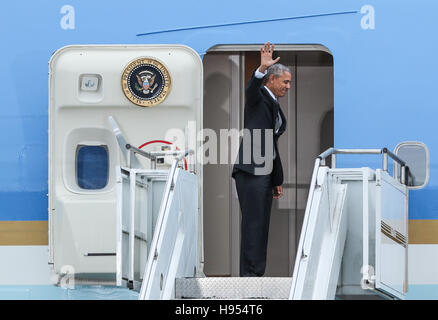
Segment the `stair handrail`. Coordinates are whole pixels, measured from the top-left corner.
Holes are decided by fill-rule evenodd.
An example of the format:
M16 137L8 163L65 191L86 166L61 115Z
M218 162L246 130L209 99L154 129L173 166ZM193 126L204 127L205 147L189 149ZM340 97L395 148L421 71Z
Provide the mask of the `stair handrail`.
M157 258L158 254L157 250L152 250L154 248L158 245L158 237L163 227L163 222L165 219L165 210L168 205L170 194L174 187L174 177L177 170L178 164L183 158L194 153L194 151L190 149L185 151L179 151L180 155L175 158L169 171L167 181L165 186L162 200L159 211L159 214L157 218L156 226L153 237L151 242L151 251L149 252L146 266L144 272L143 280L140 291L139 295L139 299L144 300L147 294L147 287L149 283L148 272L151 266L153 261ZM138 148L132 147L133 151Z
M401 170L401 177L400 182L403 184L408 185L408 179L405 178L410 174L409 168L404 160L403 160L387 148L375 149L337 149L332 147L321 153L318 157L321 161L321 165L325 167L325 160L331 155L331 168L336 168L337 154L383 154L383 160L382 167L385 172L388 172L388 156L392 158L395 161L400 164Z
M129 151L128 161L128 163L130 159L131 153L137 153L151 160L152 165L152 169L156 169L156 161L158 157L165 156L175 156L175 158L177 163L189 155L195 154L194 153L194 151L190 149L190 150L181 151L177 150L173 151L157 151L147 152L138 148L135 147L128 143L124 146ZM128 164L129 167L129 162Z

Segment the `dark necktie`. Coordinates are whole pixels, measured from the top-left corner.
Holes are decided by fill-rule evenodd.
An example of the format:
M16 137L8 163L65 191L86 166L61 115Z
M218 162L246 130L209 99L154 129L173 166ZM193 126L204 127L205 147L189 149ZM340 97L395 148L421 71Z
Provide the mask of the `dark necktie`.
M275 120L274 135L277 134L282 124L282 120L281 118L279 108L280 110L280 106L276 100L276 105L278 106L278 110L276 116L275 115ZM274 145L273 159L277 158L276 157L276 154L275 147Z

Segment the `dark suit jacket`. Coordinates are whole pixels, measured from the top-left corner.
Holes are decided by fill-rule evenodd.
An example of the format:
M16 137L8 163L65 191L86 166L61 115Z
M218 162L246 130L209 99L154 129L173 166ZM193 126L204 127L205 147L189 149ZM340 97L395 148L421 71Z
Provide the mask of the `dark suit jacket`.
M262 84L264 79L255 78L254 72L246 87L246 100L244 112L244 128L247 129L240 144L239 154L235 164L234 164L232 176L240 170L255 175L262 168L271 169L265 174L272 174L272 186L280 186L283 182L283 173L282 166L277 144L278 138L286 130L286 119L278 103L272 97ZM265 134L267 129L273 130L273 143L275 150L276 157L273 161L271 156L266 157L267 153L273 155L273 150L266 150L265 139ZM282 124L277 134L274 132L276 115L279 113L282 120ZM261 129L261 140L256 134L256 140L254 140L254 129ZM267 157L264 162L256 163L261 161L255 161L254 156L255 151L258 158ZM251 141L249 149L248 144L244 147L245 140Z

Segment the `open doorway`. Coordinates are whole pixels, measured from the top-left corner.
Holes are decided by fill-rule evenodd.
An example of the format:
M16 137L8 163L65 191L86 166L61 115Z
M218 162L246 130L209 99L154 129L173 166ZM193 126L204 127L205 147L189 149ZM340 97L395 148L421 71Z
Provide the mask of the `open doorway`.
M265 275L287 277L292 275L305 208L314 160L321 152L334 145L334 112L333 57L326 47L319 45L276 45L274 57L280 56L280 62L292 69L292 85L287 95L278 100L287 119L287 131L279 138L279 146L284 172L284 195L281 199L273 201L269 233L267 265ZM207 276L239 276L240 226L240 210L237 195L231 174L234 158L228 164L204 164L203 222L204 244L204 271ZM221 129L229 130L233 128L241 130L243 126L244 88L251 75L260 64L260 45L228 45L214 47L208 51L203 60L204 74L204 100L203 127L213 129L219 138ZM234 153L229 150L228 154Z

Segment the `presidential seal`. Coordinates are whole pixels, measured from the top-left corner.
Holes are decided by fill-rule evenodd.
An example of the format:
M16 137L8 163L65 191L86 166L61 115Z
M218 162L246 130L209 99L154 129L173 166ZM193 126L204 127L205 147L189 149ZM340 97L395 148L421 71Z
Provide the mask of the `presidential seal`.
M171 85L171 80L169 72L165 66L160 62L151 58L140 58L133 61L124 69L121 81L122 85L122 89L126 97L133 103L140 106L153 106L159 104L165 100L170 91Z

